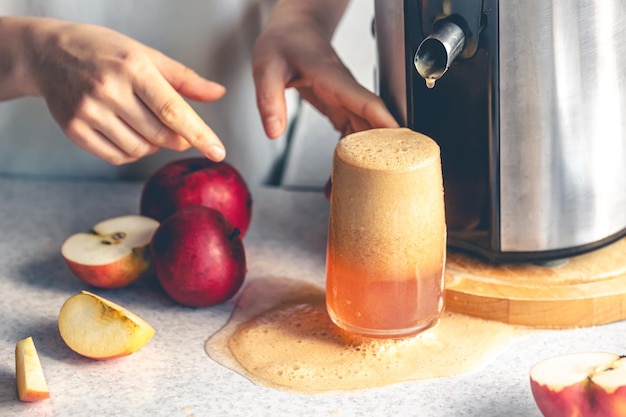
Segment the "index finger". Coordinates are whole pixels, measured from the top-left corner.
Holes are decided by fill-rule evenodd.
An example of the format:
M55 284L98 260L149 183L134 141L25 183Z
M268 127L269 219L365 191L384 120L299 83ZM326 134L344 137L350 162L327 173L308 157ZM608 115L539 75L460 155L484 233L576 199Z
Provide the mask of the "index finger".
M142 72L141 76L134 80L133 86L135 93L156 116L163 124L178 134L209 159L218 162L225 158L225 150L224 146L218 137L213 131L200 117L155 67L149 67Z
M287 87L286 74L287 70L284 61L268 58L255 60L253 67L253 76L255 85L257 105L263 124L267 136L273 139L279 137L284 131L286 127L286 119L287 109L285 97L285 91Z

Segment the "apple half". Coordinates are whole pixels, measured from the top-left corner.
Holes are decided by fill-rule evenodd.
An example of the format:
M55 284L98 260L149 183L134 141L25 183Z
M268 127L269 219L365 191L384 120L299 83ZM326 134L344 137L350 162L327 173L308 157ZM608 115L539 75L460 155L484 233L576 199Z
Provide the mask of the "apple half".
M582 352L560 355L546 359L534 365L530 371L530 380L532 393L539 409L545 417L577 416L582 417L618 417L626 416L626 357L614 353L602 352Z
M63 244L61 250L62 255L72 273L84 282L99 288L120 288L126 286L140 278L150 267L148 247L154 233L160 223L152 218L138 215L127 215L109 219L96 224L89 233L76 233L67 238Z
M19 401L30 402L34 402L50 398L50 394L37 351L32 337L28 337L17 342L15 351L16 371L16 382Z
M70 349L83 356L99 360L110 359L129 355L137 351L147 344L155 333L154 328L143 319L120 305L84 290L67 299L61 308L58 318L58 326L61 337Z

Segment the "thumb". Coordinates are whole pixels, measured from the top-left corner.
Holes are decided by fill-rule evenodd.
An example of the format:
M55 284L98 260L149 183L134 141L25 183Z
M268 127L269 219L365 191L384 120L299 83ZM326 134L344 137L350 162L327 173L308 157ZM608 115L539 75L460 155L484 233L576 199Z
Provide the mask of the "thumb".
M204 78L197 74L195 71L179 62L157 51L154 51L155 55L154 62L158 69L169 84L181 95L192 100L205 102L218 100L224 96L226 89L223 85Z

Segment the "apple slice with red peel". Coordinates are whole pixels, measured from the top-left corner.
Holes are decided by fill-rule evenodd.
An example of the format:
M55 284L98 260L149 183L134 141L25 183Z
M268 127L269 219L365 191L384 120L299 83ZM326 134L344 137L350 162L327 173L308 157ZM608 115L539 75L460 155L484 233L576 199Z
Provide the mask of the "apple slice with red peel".
M87 291L83 291L67 299L60 310L58 318L58 327L61 336L70 349L83 356L98 360L109 359L129 355L137 351L149 342L155 332L154 328L140 317L120 305Z
M50 394L37 351L32 337L28 337L17 342L15 351L16 371L16 382L19 401L30 402L34 402L50 398Z
M626 416L626 357L617 354L605 352L582 352L562 355L546 359L534 365L530 371L531 391L539 409L545 417L577 416L582 417L621 417Z
M127 215L109 219L96 224L89 233L77 233L69 237L63 244L61 249L62 255L72 273L84 282L99 288L120 288L126 286L140 278L149 268L150 264L149 259L148 247L152 237L159 224L156 220L145 216L135 215Z

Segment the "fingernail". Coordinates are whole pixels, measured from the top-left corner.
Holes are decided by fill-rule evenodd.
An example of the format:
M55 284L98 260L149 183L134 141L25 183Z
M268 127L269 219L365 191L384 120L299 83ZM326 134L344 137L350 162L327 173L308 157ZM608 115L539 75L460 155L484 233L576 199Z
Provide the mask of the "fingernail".
M226 152L224 148L218 145L213 145L209 150L209 155L208 155L210 159L215 161L218 162L224 159L226 154Z

